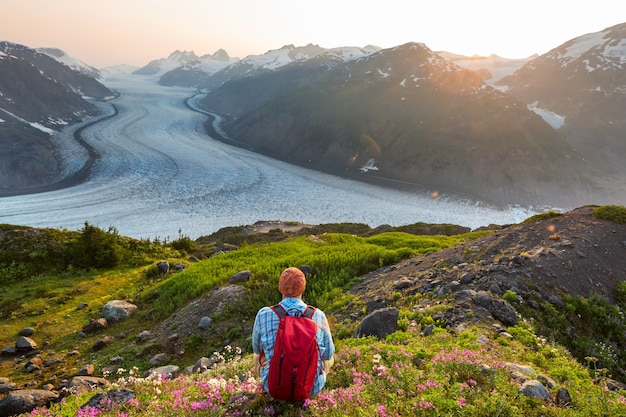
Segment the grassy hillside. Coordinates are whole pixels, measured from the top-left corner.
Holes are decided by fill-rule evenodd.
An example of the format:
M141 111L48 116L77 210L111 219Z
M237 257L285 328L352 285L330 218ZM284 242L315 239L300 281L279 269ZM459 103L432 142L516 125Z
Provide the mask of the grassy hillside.
M45 361L60 359L31 373L25 372L26 356L0 358L0 374L22 387L38 387L70 378L85 364L95 364L96 375L105 374L119 386L134 391L134 399L101 415L188 415L211 416L236 415L376 415L563 416L626 415L625 391L614 391L614 376L595 355L575 359L566 347L538 334L530 319L494 332L494 322L470 320L461 328L448 326L440 314L454 306L454 298L430 293L405 294L399 291L387 293L388 302L400 311L397 331L382 339L352 337L360 317L369 312L365 295L351 289L368 273L382 269L394 269L401 260L419 262L420 256L482 239L494 231L468 232L450 235L451 225L416 225L380 232L358 225L321 225L292 234L275 230L264 234L248 235L235 228L193 241L183 236L173 242L136 241L86 224L80 232L32 229L5 225L0 228L2 283L0 291L0 347L14 344L20 330L31 326L40 351L28 356L38 355ZM276 403L259 394L259 382L251 376L250 332L257 309L280 300L276 289L279 272L290 265L309 265L313 272L308 278L305 300L323 309L329 317L337 347L336 363L323 393L302 408ZM227 286L232 275L244 270L251 271L250 279L237 285L245 287L245 297L212 315L213 324L205 333L197 329L197 317L187 312L195 305L203 305L216 290ZM212 357L219 363L207 372L170 379L143 377L152 356L165 350L170 363L185 368L201 357ZM112 299L125 299L139 306L132 318L112 325L102 332L83 334L80 328L99 316L103 305ZM93 395L93 391L35 411L31 415L92 415L98 410L78 409ZM548 401L519 394L522 379L543 380L551 393ZM158 273L155 264L161 260L186 266L182 272ZM155 342L140 345L134 339L145 329L157 335ZM91 347L106 334L114 340L102 350L94 351ZM179 347L167 352L167 339L175 330ZM435 235L408 233L428 229ZM570 399L557 395L566 388ZM620 311L622 304L609 304Z

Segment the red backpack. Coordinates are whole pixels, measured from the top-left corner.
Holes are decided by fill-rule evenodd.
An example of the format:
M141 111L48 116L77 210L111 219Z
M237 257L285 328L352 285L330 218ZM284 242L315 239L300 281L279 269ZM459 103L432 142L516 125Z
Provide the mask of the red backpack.
M270 396L277 399L292 402L298 402L309 398L317 373L319 352L319 347L316 339L317 325L312 319L315 308L309 305L301 315L290 316L281 304L270 307L280 318L279 328L275 340L273 356L269 363L268 386Z

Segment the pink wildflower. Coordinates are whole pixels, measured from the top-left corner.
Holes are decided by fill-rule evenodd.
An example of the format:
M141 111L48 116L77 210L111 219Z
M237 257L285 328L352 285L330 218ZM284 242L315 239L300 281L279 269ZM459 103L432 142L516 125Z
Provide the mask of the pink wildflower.
M467 403L465 398L461 397L462 398L458 398L456 401L459 407L464 407Z

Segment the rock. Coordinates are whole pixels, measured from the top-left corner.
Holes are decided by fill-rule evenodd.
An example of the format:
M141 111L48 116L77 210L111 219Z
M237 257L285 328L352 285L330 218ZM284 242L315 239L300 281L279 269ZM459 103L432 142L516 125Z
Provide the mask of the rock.
M506 363L507 368L512 372L518 372L525 376L525 377L532 378L537 378L537 374L535 370L531 366L518 364L516 363Z
M539 374L537 377L537 379L549 389L551 389L555 388L556 384L554 380L553 380L549 377L545 375Z
M14 344L13 346L8 346L2 349L0 356L4 357L13 356L17 354L17 349Z
M105 336L105 337L101 339L93 344L92 349L94 351L98 351L103 349L109 344L113 341L113 338L109 336Z
M135 343L142 344L140 343L144 343L151 338L152 338L152 334L150 331L146 330L143 330L135 339Z
M114 323L126 320L137 310L137 306L126 301L120 300L112 300L105 304L102 310L102 316L106 319L108 323Z
M22 353L30 352L36 350L37 350L37 345L33 340L28 337L23 336L18 339L18 340L15 345L17 352Z
M427 326L423 329L422 333L424 336L428 336L432 335L433 332L435 328L436 327L432 324Z
M565 388L560 388L557 393L556 397L556 401L558 405L564 406L568 406L572 404L572 400L568 390Z
M102 389L107 387L111 384L109 381L103 378L88 376L74 376L61 386L62 396L64 397L68 395L79 395L84 393Z
M81 303L78 307L77 305L77 310L82 310L89 306L88 305L87 303Z
M248 281L252 275L252 274L249 270L245 270L235 274L229 278L229 283L231 284L235 284Z
M21 336L29 337L33 335L34 333L34 329L31 327L27 327L19 331L18 335Z
M473 281L474 277L471 273L468 272L464 272L466 273L463 273L459 279L459 280L461 284L466 285Z
M119 364L123 362L124 361L123 357L119 356L115 356L115 357L109 359L109 363L114 364Z
M396 290L400 290L408 288L413 284L412 280L406 277L402 277L401 279L397 280L394 284L394 289Z
M9 382L7 379L7 382L0 383L0 394L5 393L11 390L13 390L17 387L15 383Z
M27 413L38 407L48 406L52 401L56 400L59 396L57 392L46 390L29 389L25 390L19 390L10 392L0 403L0 416L5 417Z
M215 356L211 356L211 358L203 357L197 360L195 364L194 364L192 368L192 372L197 373L201 373L207 370L212 368L217 362L218 364L218 360Z
M95 369L94 365L90 364L89 364L82 366L77 373L78 376L91 376L94 374L95 370Z
M502 299L491 295L485 291L480 291L474 296L473 300L476 304L483 307L490 312L493 317L507 326L513 326L518 324L519 318L515 309L509 303Z
M540 399L545 400L550 400L550 394L544 385L540 381L536 380L530 380L523 383L520 389L520 394L524 395L528 397Z
M369 314L362 320L355 333L354 337L375 336L381 338L396 331L399 313L397 309L391 307L377 310Z
M156 263L156 265L158 273L162 275L168 273L170 268L170 266L168 262L164 261L161 261Z
M131 390L122 388L108 391L104 393L99 393L90 398L87 402L80 407L79 410L85 409L89 407L104 411L109 411L121 405L125 404L131 399L135 398L135 393Z
M173 379L177 377L179 373L179 367L175 365L167 365L153 368L146 372L145 376L146 378L151 377L165 377L171 379Z
M148 363L152 366L157 366L164 365L167 361L167 355L164 353L159 353L151 358Z
M175 271L177 272L181 272L185 269L185 265L181 263L178 263L174 268Z
M205 316L203 317L202 317L198 325L199 328L203 330L207 330L210 326L212 321L210 317Z
M92 333L97 332L108 327L108 322L106 318L102 317L92 321L84 326L83 325L82 331L85 333Z

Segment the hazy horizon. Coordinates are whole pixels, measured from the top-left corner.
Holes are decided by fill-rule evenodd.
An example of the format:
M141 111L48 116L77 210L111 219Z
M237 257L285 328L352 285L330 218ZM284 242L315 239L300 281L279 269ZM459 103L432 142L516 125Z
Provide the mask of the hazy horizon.
M422 42L434 51L446 51L466 55L497 55L508 58L526 58L534 54L542 54L573 38L621 23L626 11L626 4L605 0L595 1L592 7L559 0L548 2L534 0L507 3L506 7L493 0L485 0L479 4L457 0L443 2L411 3L395 0L385 2L353 1L334 2L321 0L312 5L283 0L260 3L253 0L232 0L228 2L181 0L175 3L156 0L137 0L130 2L111 0L107 3L77 2L69 0L42 2L35 0L10 0L3 5L3 12L7 17L0 32L0 39L33 47L56 47L89 65L100 68L122 64L142 66L152 60L166 57L175 50L193 51L200 56L224 49L232 58L256 55L290 44L301 46L311 43L327 48L374 45L387 48L410 42Z

